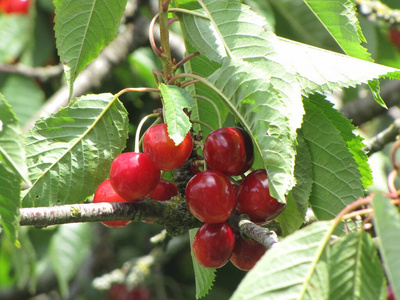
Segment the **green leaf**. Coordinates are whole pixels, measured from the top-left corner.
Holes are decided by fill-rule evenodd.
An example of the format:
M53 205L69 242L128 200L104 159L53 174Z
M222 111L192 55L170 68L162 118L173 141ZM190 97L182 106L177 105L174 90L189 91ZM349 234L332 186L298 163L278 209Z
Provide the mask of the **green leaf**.
M294 177L293 173L295 152L294 145L294 137L287 117L283 112L285 108L284 104L271 85L266 78L266 74L254 68L248 63L226 59L222 67L209 77L208 79L214 90L218 90L218 94L222 96L226 104L237 119L248 131L254 139L255 154L262 158L262 165L257 167L265 168L267 171L272 195L285 203L285 195L294 184Z
M311 101L322 110L324 111L324 115L331 121L333 126L339 131L341 137L342 137L358 166L358 170L362 176L362 181L364 189L368 188L373 182L372 177L372 172L370 167L368 163L368 158L363 149L365 145L362 137L354 134L356 127L352 124L350 120L344 117L342 113L340 113L335 109L333 108L333 104L328 101L326 101L324 96L318 94L310 96Z
M315 14L347 55L361 59L371 61L371 56L363 46L361 46L361 42L366 42L366 40L362 33L356 14L354 1L346 0L331 1L311 0L303 0Z
M102 181L107 178L112 160L124 149L127 137L128 129L127 113L121 102L109 94L101 94L97 95L88 95L78 98L65 108L45 119L39 120L36 125L27 135L27 155L30 177L33 185L27 192L22 202L24 207L37 206L51 206L72 203L78 203L84 201L87 196L91 195Z
M392 204L390 199L379 193L378 193L373 196L374 220L374 226L378 239L378 247L383 261L383 265L396 299L400 299L400 258L398 254L400 250L400 216L397 208Z
M34 80L20 75L7 75L1 76L0 74L0 92L4 94L5 97L13 108L13 109L20 121L21 127L29 120L30 120L43 104L45 100L45 96L43 90L36 84Z
M333 222L328 221L314 223L304 228L289 236L266 252L266 253L250 272L244 278L230 300L249 299L253 300L264 299L284 300L293 299L311 299L314 291L324 287L324 285L322 277L328 275L323 272L324 266L317 263L326 261L325 255L325 249L328 244L329 238L334 228Z
M194 100L189 92L183 89L173 85L168 85L160 84L159 88L162 96L164 111L163 111L165 122L167 123L168 133L171 139L178 145L183 141L186 135L189 131L192 125L187 114L186 114L183 109L188 107L190 111L194 104Z
M6 15L2 14L0 17L0 63L8 63L13 61L20 55L27 43L30 33L29 29L30 21L26 16L18 15Z
M341 239L333 245L330 258L330 294L329 299L333 300L354 299L381 299L385 294L386 285L381 263L378 256L377 250L370 235L364 231L353 232Z
M0 222L9 238L18 245L17 238L17 234L19 226L19 218L21 179L25 179L29 183L27 176L27 168L25 158L24 142L18 120L3 96L0 93Z
M91 227L89 223L75 223L71 224L60 225L57 231L51 239L48 254L59 284L61 295L65 297L69 293L68 284L69 280L73 278L75 274L79 269L82 262L89 252L91 241L91 233L90 229Z
M196 294L196 299L199 299L203 297L208 294L209 291L212 287L216 276L215 273L216 269L208 268L202 266L198 264L195 257L193 255L193 250L192 253L192 260L195 274ZM190 242L191 248L192 246L193 240L196 233L197 233L198 229L191 229L190 231L189 229Z
M371 80L386 76L393 78L399 79L400 75L399 70L337 53L288 40L283 38L279 38L279 42L275 45L280 54L287 58L288 62L295 73L300 83L303 94L322 93L329 92L346 87L352 87L356 85L369 82Z
M97 57L100 51L116 37L121 18L126 6L127 0L117 0L110 2L106 0L55 0L55 28L56 44L60 58L64 65L67 81L72 91L74 81L77 76L93 59Z
M310 152L313 169L313 179L314 181L310 201L311 206L317 218L323 220L334 218L345 206L354 201L363 195L363 187L361 177L358 166L340 132L334 125L330 116L332 116L332 108L321 101L317 101L310 99L304 99L304 105L306 112L303 125L301 130Z

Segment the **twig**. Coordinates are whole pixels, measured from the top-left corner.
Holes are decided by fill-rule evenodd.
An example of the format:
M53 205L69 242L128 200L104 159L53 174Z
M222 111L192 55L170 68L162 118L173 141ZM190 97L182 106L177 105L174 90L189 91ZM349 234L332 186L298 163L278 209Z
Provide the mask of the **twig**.
M143 220L150 221L154 221L165 226L168 231L171 235L176 235L187 229L199 227L202 224L187 210L180 197L176 197L171 200L162 202L149 199L140 202L132 203L95 203L77 204L47 207L20 208L21 215L20 226L33 226L41 228L53 225L84 222L97 222L119 220L126 220L139 221Z
M13 65L7 64L0 64L0 73L4 73L19 74L28 77L40 79L41 81L45 81L53 77L59 76L62 74L63 70L62 66L60 65L42 67L38 67L34 68L26 66L22 64L17 64Z
M365 146L363 150L366 151L368 156L383 149L386 144L387 146L387 144L395 141L400 132L400 118L398 118L387 128L374 137L369 141L368 145Z
M352 123L357 126L369 121L378 116L387 112L385 108L376 103L371 94L367 96L347 103L340 109L344 116L350 119L352 119ZM397 81L390 81L382 85L381 90L381 96L388 108L395 106L400 104L400 83Z

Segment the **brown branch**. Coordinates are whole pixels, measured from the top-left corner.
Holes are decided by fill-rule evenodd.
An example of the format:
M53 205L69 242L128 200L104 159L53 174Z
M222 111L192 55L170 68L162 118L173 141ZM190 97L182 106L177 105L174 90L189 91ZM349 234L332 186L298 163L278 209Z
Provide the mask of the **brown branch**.
M198 220L187 210L185 201L176 196L173 200L161 202L150 199L141 202L131 203L95 203L77 204L47 207L20 208L21 215L20 222L20 226L33 226L41 228L53 225L84 222L99 222L119 220L146 221L153 221L165 226L168 231L171 235L176 235L187 229L194 228L201 226L201 222Z
M371 94L367 96L347 103L340 109L344 116L352 120L352 123L357 126L362 124L373 119L374 118L387 112L385 108L376 103ZM381 96L388 108L395 106L400 104L400 81L389 81L382 85L381 90Z
M34 68L26 66L22 64L17 64L13 65L9 64L0 64L0 73L20 74L27 77L36 78L45 81L53 77L59 76L62 74L63 70L62 66L60 65L42 67L38 67Z

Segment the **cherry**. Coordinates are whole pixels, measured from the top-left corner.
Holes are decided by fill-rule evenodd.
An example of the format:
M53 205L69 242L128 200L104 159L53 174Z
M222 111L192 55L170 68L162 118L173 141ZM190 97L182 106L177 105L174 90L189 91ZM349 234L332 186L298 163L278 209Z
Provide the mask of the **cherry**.
M238 268L245 271L248 271L254 267L254 266L264 254L266 252L266 248L262 245L254 240L242 238L240 235L236 235L235 245L230 261Z
M176 169L184 163L189 157L192 151L193 145L193 141L191 135L188 133L182 142L177 147L173 140L169 137L167 129L167 124L157 124L157 125L150 127L146 132L143 139L143 152L149 155L157 167L161 170L165 170L167 171Z
M400 51L400 30L396 27L391 27L389 31L389 38L393 45L396 46Z
M390 285L388 285L387 288L387 298L385 299L390 300L395 300L395 297L392 289Z
M214 131L206 138L203 151L204 158L209 168L218 170L230 176L239 175L247 171L251 166L254 160L253 147L250 136L244 130L237 127L224 127L226 128L221 128Z
M161 179L152 193L151 193L149 197L155 200L162 201L170 200L170 199L175 196L179 193L177 186L172 183L168 181Z
M0 0L0 11L2 11L7 14L27 14L29 10L30 1L28 0Z
M284 210L285 204L279 202L270 195L267 174L265 170L256 170L246 176L240 185L236 195L237 199L237 211L241 214L247 214L253 222L258 222L260 223L274 219L278 215Z
M142 200L150 195L156 187L160 179L160 171L147 154L134 152L127 152L119 155L112 161L110 172L110 181L114 189L121 197L130 202L133 202Z
M229 217L236 204L234 189L227 176L221 172L216 170L207 170L197 174L190 179L186 187L185 194L188 207L194 216L205 223L221 223L226 221Z
M98 187L96 191L93 199L93 203L108 202L127 202L127 201L118 195L114 190L111 185L110 180L106 179L108 180L103 181ZM116 229L125 227L126 225L130 223L130 221L121 220L121 221L117 220L119 221L113 221L101 222L108 227Z
M233 251L235 243L235 235L233 230L227 222L216 224L205 224L200 227L194 238L192 246L193 254L199 264L205 267L212 268L219 268L226 264L230 257Z

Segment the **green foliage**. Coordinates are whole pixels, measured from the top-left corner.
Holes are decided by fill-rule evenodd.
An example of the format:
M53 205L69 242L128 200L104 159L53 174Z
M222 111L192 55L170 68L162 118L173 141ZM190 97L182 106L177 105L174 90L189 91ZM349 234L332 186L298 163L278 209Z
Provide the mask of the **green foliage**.
M34 128L26 135L26 145L30 179L34 185L26 192L21 204L26 207L35 206L51 206L72 203L79 203L84 201L86 197L94 193L97 186L107 177L112 160L124 149L127 137L127 127L128 123L126 111L122 104L110 94L101 94L84 96L75 100L67 107L45 119L39 120Z
M63 64L71 92L73 88L73 83L77 76L93 59L97 57L101 49L107 45L116 37L119 23L128 0L121 0L113 1L112 4L105 0L94 1L96 0L69 1L57 0L54 3L56 8L55 15L55 29L58 53Z
M17 234L19 226L19 217L21 180L25 180L28 184L30 179L27 179L27 169L25 159L24 143L19 125L18 120L3 96L0 93L0 223L11 240L17 243Z
M374 221L375 229L378 236L378 247L383 260L384 268L396 299L400 297L400 260L397 254L399 250L400 246L398 242L400 237L400 216L397 208L392 205L390 199L381 194L376 194L373 198L373 206L375 214Z
M52 237L49 248L49 259L57 277L61 293L64 297L68 295L68 282L72 279L83 260L87 257L91 242L91 238L90 223L79 223L77 224L71 224L60 226L57 231Z
M187 115L183 109L187 107L190 111L194 105L194 100L189 92L176 86L160 84L159 88L162 96L163 105L163 109L164 119L168 126L168 133L172 140L178 145L183 141L186 135L189 131L192 125Z
M400 79L400 70L373 62L372 57L381 63L398 67L400 55L386 37L384 25L362 32L361 25L370 21L360 18L353 1L291 0L248 1L230 0L173 0L168 7L180 9L168 13L178 17L187 54L199 53L184 64L185 78L177 85L156 82L151 70L161 65L154 62L156 55L147 47L134 51L103 89L117 90L123 85L146 85L160 90L164 121L168 124L168 133L177 145L192 128L205 138L211 131L225 125L240 124L250 133L255 149L255 168L267 169L271 193L282 202L286 202L286 210L270 226L277 226L281 241L270 249L238 286L231 299L385 299L386 275L396 295L400 299L399 214L386 196L378 194L372 198L376 241L363 229L348 233L342 230L342 220L336 218L344 208L365 194L373 179L362 139L351 122L340 114L326 98L326 94L363 84L369 87L378 104L385 105L379 94L381 78ZM54 227L44 231L24 230L18 237L21 200L23 207L42 207L84 202L107 176L112 159L125 149L127 139L152 103L146 103L144 93L120 100L101 88L71 101L69 105L48 117L40 119L24 138L19 127L36 114L47 97L57 92L61 85L59 78L46 79L1 73L0 90L6 97L0 96L0 225L9 239L0 239L0 289L14 285L34 291L38 279L49 270L54 271L62 297L68 297L70 283L93 248L91 225L83 224ZM29 17L0 15L0 63L20 63L31 67L61 62L71 93L75 78L114 38L122 27L120 23L127 1L55 0L55 33L58 57L53 57L54 41L45 19L52 13L51 5L38 2ZM195 298L212 299L217 270L201 267L193 257ZM143 246L148 251L147 237L143 232L123 230L111 235L115 246L135 240L135 247ZM114 263L134 265L132 258L141 252L137 249L115 257ZM372 47L363 36L374 36L375 51L368 52ZM308 225L310 208L318 221ZM16 253L12 247L19 240L23 246ZM192 243L196 229L188 231ZM141 15L149 10L139 4ZM99 249L107 244L109 240L99 242ZM152 282L163 282L155 274ZM166 287L175 289L167 278ZM173 181L173 171L166 176Z

